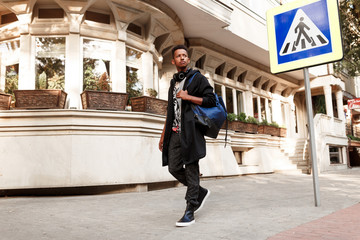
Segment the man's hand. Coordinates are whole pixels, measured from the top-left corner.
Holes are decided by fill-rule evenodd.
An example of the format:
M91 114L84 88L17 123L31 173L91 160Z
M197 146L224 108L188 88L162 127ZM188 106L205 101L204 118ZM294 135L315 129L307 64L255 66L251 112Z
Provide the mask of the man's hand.
M195 104L200 105L201 105L203 100L202 98L189 95L187 90L183 91L185 90L180 90L176 95L177 98L181 98L183 100L189 101Z
M176 95L177 98L181 98L183 100L190 100L190 95L189 95L187 90L183 91L185 90L180 90Z
M159 142L159 146L158 146L160 151L162 152L163 150L163 145L165 132L166 124L167 119L166 118L165 123L162 131Z
M163 149L163 142L164 138L163 135L162 135L159 141L159 149L162 153Z

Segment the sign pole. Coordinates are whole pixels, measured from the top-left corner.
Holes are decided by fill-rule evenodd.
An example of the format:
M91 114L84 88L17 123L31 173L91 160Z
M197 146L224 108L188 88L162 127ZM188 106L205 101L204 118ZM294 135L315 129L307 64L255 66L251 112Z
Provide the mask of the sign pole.
M316 207L320 206L319 186L318 177L317 161L316 152L314 128L313 115L311 92L309 76L309 72L308 68L303 68L304 76L305 91L306 105L307 111L309 130L310 147L311 157L312 166L313 184L314 191L315 205Z

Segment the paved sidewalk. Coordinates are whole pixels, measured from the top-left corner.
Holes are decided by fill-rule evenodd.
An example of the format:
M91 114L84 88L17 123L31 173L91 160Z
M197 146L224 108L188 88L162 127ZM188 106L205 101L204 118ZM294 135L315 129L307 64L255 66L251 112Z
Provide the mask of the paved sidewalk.
M217 179L206 179L202 181L202 185L210 189L212 193L204 207L196 216L196 223L190 227L182 228L176 228L175 223L182 215L185 207L184 196L186 187L181 187L148 192L82 196L54 197L18 197L0 198L0 240L78 239L94 240L143 239L162 239L181 240L185 239L210 240L214 239L237 240L250 240L281 239L283 234L293 234L282 239L323 239L321 238L300 238L305 231L319 231L321 225L321 234L328 233L328 239L346 240L351 239L360 239L358 230L353 233L357 236L345 235L338 236L334 234L345 231L355 220L358 224L360 193L360 168L345 170L320 175L320 189L321 207L314 207L314 200L312 179L311 175L296 175L276 174L254 175ZM324 221L330 219L332 223ZM335 222L339 223L334 227ZM346 223L347 218L350 223Z
M340 210L325 217L310 222L289 230L283 232L273 237L269 238L269 240L278 240L293 239L312 240L310 239L319 240L319 239L328 240L349 239L356 240L360 239L360 203L353 206L345 209Z

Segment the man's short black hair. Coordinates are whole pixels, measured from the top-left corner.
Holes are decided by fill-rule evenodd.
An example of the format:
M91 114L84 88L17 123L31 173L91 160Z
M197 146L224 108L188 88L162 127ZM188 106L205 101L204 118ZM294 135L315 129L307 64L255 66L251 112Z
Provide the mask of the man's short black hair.
M184 45L175 45L177 46L173 47L172 52L172 58L174 58L174 52L179 49L184 49L188 54L188 48Z

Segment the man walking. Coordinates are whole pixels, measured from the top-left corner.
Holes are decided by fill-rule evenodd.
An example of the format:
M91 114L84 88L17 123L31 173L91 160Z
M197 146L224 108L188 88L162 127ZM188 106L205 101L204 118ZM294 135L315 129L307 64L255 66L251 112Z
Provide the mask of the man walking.
M170 83L168 95L168 104L166 121L161 136L159 143L159 148L162 153L163 166L168 166L169 171L176 179L187 187L185 199L186 201L186 209L182 218L176 222L176 226L189 226L195 222L194 213L200 210L204 204L206 198L210 195L210 191L200 186L199 160L206 156L206 143L204 137L204 130L199 126L195 124L194 115L191 108L192 103L205 107L214 107L216 101L213 89L206 78L197 70L189 69L187 65L191 62L188 56L188 49L183 45L177 45L172 50L172 64L176 66L177 71ZM191 78L191 84L187 84Z

